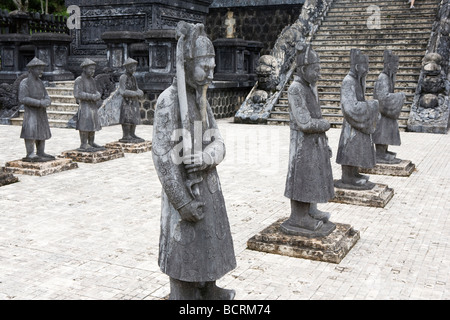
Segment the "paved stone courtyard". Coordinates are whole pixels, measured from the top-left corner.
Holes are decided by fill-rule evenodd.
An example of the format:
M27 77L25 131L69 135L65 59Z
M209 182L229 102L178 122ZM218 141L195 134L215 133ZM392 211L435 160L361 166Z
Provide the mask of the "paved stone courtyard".
M219 285L237 290L236 300L257 299L305 300L334 299L450 299L450 135L411 133L401 132L402 143L401 147L390 147L400 158L413 161L417 170L409 177L371 176L371 181L387 184L396 191L393 198L383 209L334 203L320 204L318 208L332 213L331 221L350 224L361 233L361 238L340 263L335 264L263 253L246 249L247 240L273 222L289 215L289 200L283 196L289 148L289 127L233 124L231 118L217 121L227 144L227 156L218 169L229 216L237 260L237 268L218 281ZM164 299L169 294L169 279L157 266L161 187L152 162L151 153L147 152L96 164L78 163L79 168L43 177L17 175L21 181L0 188L0 299L42 299L85 300L89 299L152 300ZM0 166L25 156L25 147L20 135L20 127L0 125ZM53 137L47 142L46 152L56 155L78 147L79 139L77 130L52 128ZM100 144L116 141L121 137L121 126L110 126L97 133L96 142ZM341 129L329 129L328 138L334 153L332 161L334 178L340 177L340 167L334 161ZM141 125L136 134L151 140L153 127Z

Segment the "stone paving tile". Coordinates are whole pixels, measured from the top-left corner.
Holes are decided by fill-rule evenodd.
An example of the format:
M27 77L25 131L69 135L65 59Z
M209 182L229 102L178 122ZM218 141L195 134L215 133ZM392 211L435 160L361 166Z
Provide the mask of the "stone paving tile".
M319 204L319 208L332 213L331 221L350 224L361 233L361 238L339 265L246 250L247 240L276 220L289 214L289 200L283 197L289 147L289 127L244 125L232 123L231 119L220 119L218 123L227 145L227 156L218 168L231 226L238 267L220 279L217 284L237 290L236 300L253 299L278 299L282 300L307 299L450 299L450 194L450 135L401 133L402 146L390 147L400 158L413 161L417 170L409 177L371 176L372 181L385 184L394 189L395 195L384 209L333 203ZM96 164L78 163L80 168L42 177L18 175L20 182L0 187L0 299L115 300L163 300L169 293L168 277L157 266L161 188L149 152L139 154L127 154L122 158ZM0 166L24 156L25 148L20 137L20 127L0 125ZM54 155L78 147L79 138L77 130L52 128L53 137L48 141L46 151ZM96 142L100 144L116 141L121 135L120 126L110 126L97 133ZM328 133L329 143L333 150L332 164L334 177L338 178L342 172L335 162L340 129L331 129ZM139 126L137 134L151 141L153 126Z

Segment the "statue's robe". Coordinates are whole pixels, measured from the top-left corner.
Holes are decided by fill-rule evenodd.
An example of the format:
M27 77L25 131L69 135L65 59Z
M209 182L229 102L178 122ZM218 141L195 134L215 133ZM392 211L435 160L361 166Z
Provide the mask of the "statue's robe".
M46 140L51 138L51 133L48 121L47 111L45 107L40 106L40 100L46 100L50 102L50 98L44 85L40 79L35 80L29 77L21 81L19 86L18 101L24 108L24 116L20 138L34 140Z
M95 80L92 78L88 78L82 75L75 80L74 85L74 96L79 106L77 117L78 117L76 129L80 131L86 131L90 132L95 131L101 131L101 124L98 112L101 102L101 100L95 100L94 97L96 93L98 93Z
M343 80L341 88L341 109L344 116L336 159L337 163L342 165L359 167L364 168L372 168L376 165L375 147L372 139L372 135L376 128L376 124L379 116L377 100L365 101L365 78L358 79L351 71Z
M195 223L182 220L178 210L195 198L188 187L188 176L184 165L180 160L179 154L182 149L182 143L178 138L182 127L176 81L174 83L161 94L157 101L153 128L152 149L153 160L157 173L162 185L162 202L159 253L159 266L164 273L173 278L184 281L192 282L215 281L236 267L236 263L233 244L226 208L218 175L215 166L211 166L208 170L199 172L203 181L197 184L201 195L197 200L204 203L204 218ZM194 139L194 122L200 126L203 137L203 143L199 147L218 165L225 155L225 145L219 132L209 104L207 108L208 127L202 128L201 124L201 117L195 92L187 86L187 98L191 138ZM213 140L205 138L205 132L214 134Z
M323 126L318 123L323 120L316 87L312 87L300 78L296 76L294 82L289 86L288 94L290 117L290 141L289 164L288 172L286 181L285 196L293 200L311 203L324 203L334 197L334 190L332 170L330 160L331 154L331 150L328 145L328 140Z
M400 114L405 99L403 93L394 93L394 80L389 78L387 74L383 72L379 76L375 84L373 98L379 101L379 107L380 117L375 131L372 136L374 144L389 145L400 145L401 143L399 129L397 120Z
M120 75L119 84L119 91L123 99L121 105L120 112L119 123L123 124L140 125L140 110L139 97L136 95L138 88L139 90L135 76L126 74Z

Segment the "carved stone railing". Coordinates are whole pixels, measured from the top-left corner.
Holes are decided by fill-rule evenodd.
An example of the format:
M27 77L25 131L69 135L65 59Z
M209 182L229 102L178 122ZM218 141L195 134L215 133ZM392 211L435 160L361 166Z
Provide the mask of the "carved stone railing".
M448 0L442 0L434 23L433 24L430 38L425 55L422 61L422 68L409 116L407 130L415 132L442 133L447 133L449 128L450 102L449 96L450 88L450 74L449 70L450 52L450 5Z
M303 6L299 17L295 23L283 29L274 46L269 56L262 56L260 60L260 65L257 70L258 80L235 115L234 122L251 123L266 123L283 90L288 83L295 69L296 44L301 43L308 43L317 30L331 5L334 0L307 0ZM271 67L272 68L271 75L266 74Z

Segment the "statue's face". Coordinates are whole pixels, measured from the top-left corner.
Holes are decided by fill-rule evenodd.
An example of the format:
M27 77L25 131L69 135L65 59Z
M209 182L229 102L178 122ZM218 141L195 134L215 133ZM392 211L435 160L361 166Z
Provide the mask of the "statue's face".
M194 65L192 70L191 68L191 75L190 80L191 84L197 86L202 86L212 84L215 65L215 57L199 57L193 60Z
M137 66L136 64L129 64L131 65L127 65L126 68L126 72L130 74L134 74L136 72Z
M86 66L84 69L85 74L89 77L93 77L95 73L95 65L88 65L90 66Z
M369 70L369 66L368 63L359 63L361 64L357 64L356 67L357 73L362 77L366 76Z
M30 70L29 70L34 76L38 78L42 77L44 70L45 67L43 66L38 66L30 68Z
M321 69L320 64L318 63L313 63L303 67L303 78L309 83L316 83L319 79L321 75L320 73Z

